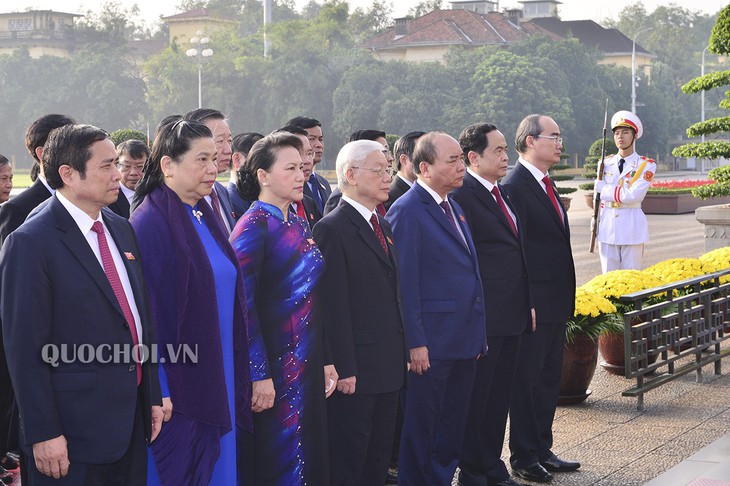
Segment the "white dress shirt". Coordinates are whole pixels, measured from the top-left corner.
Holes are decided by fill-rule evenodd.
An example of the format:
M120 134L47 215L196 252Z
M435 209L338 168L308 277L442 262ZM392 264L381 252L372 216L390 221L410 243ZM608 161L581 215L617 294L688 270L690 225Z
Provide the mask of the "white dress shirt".
M103 271L103 264L98 241L98 235L91 229L94 222L100 221L104 227L104 231L109 248L126 297L134 318L139 344L143 344L141 322L139 314L129 278L120 253L112 236L104 223L100 212L96 220L93 219L70 201L60 192L56 192L56 196L61 203L71 216L89 245L100 265Z

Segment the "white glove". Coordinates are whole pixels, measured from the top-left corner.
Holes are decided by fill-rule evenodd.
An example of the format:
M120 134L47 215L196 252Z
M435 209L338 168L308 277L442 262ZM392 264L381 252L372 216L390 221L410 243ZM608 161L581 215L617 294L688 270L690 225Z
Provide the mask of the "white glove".
M594 183L594 191L597 192L601 192L603 188L606 184L605 181L597 179Z

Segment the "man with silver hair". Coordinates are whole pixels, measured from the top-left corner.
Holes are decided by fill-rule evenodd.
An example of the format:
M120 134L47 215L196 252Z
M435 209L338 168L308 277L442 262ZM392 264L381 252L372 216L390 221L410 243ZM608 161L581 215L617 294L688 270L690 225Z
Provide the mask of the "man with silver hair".
M405 345L398 276L398 260L389 223L377 214L376 207L388 199L392 170L380 143L368 140L358 140L346 144L338 154L336 165L338 184L342 197L337 207L314 226L313 235L327 264L322 278L320 295L326 296L328 302L320 307L335 367L340 375L336 392L327 401L331 484L384 484L390 457L398 405L398 394L405 381L406 365Z

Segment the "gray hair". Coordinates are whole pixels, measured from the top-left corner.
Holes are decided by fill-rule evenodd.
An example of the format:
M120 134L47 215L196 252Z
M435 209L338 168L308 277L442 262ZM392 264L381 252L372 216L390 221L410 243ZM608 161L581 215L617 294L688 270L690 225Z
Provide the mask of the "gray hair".
M532 114L525 117L520 123L516 131L515 138L515 148L518 153L523 154L527 152L527 137L530 136L536 137L541 133L543 128L540 123L540 118L544 115L536 114Z
M336 161L336 170L338 186L342 192L348 185L346 177L346 173L348 169L362 162L373 152L382 152L384 150L384 146L378 142L367 140L358 140L346 143L339 152Z

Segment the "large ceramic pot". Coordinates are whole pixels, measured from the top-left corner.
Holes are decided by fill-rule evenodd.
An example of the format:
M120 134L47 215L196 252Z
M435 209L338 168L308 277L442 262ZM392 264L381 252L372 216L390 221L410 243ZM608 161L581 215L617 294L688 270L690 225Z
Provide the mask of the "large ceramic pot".
M598 344L586 335L576 335L572 343L566 343L563 359L559 400L558 405L570 405L580 403L586 400L591 393L590 386L597 364Z
M598 348L603 358L601 365L604 369L610 373L623 376L625 373L624 334L612 333L603 333L598 340Z

